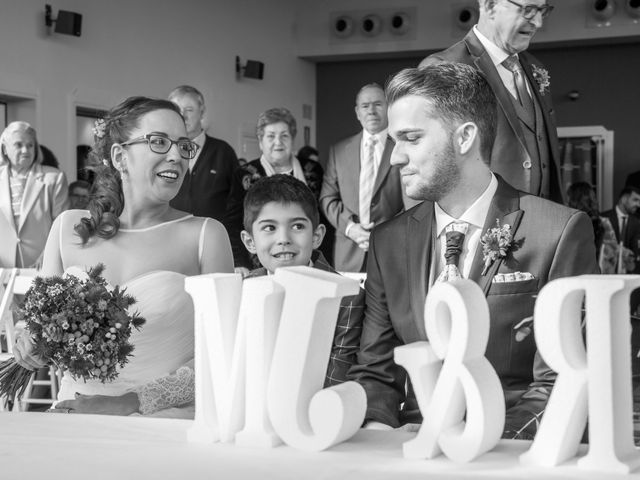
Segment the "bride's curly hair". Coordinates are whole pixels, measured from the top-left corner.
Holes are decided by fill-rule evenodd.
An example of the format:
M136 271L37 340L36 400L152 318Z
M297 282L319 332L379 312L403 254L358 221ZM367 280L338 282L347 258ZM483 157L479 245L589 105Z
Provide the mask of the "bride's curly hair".
M104 119L97 121L94 130L94 144L89 154L90 168L95 174L95 179L91 190L88 208L91 216L83 218L74 228L85 245L93 235L106 239L112 238L118 232L120 225L119 217L124 209L124 199L121 174L113 165L111 159L111 148L114 143L121 143L130 139L131 131L137 127L142 116L150 112L158 110L171 110L181 115L178 107L171 101L138 96L128 98L108 112Z

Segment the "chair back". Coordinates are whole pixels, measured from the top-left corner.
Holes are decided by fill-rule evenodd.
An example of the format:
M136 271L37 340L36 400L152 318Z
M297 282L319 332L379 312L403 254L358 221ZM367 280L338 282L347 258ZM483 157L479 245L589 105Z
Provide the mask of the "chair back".
M15 341L15 334L16 326L11 308L14 302L15 295L24 295L28 290L38 272L36 269L24 269L12 268L10 269L0 269L0 332L4 332L6 340L6 346L0 342L0 354L13 354L12 348Z

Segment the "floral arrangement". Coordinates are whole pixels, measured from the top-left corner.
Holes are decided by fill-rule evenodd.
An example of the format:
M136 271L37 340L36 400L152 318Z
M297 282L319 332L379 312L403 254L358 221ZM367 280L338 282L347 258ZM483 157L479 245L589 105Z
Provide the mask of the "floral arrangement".
M105 265L99 264L89 270L84 277L71 275L46 277L36 277L17 312L19 320L24 320L34 346L33 354L69 372L74 378L95 379L105 382L114 380L119 374L117 367L125 365L134 348L128 341L133 328L139 329L146 321L136 313L128 314L128 309L136 300L118 287L112 288L101 275ZM0 364L0 394L12 399L18 394L23 394L32 372L17 364L13 358Z
M103 119L99 119L95 121L94 126L92 129L92 131L95 137L100 139L104 137L106 132L106 121Z
M533 76L537 83L539 88L539 92L543 95L549 91L550 83L550 77L549 73L545 68L537 66L538 65L533 65Z
M512 244L513 236L512 238L511 226L508 224L500 225L499 219L496 219L496 226L488 230L481 238L482 249L484 265L482 275L486 274L489 268L497 259L506 257L508 251Z

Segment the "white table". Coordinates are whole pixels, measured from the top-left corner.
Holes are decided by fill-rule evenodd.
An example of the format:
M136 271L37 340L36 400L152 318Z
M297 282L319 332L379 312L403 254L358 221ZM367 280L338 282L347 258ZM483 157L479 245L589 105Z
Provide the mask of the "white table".
M525 451L531 443L524 441L502 441L496 449L470 464L455 464L443 457L431 461L402 459L401 445L415 434L398 431L389 432L361 430L350 440L324 452L310 453L283 446L267 450L237 447L231 444L189 444L185 440L190 421L182 420L32 413L0 413L0 476L2 480L16 479L115 480L178 479L182 480L213 479L287 479L296 480L317 479L382 480L395 479L457 479L470 477L552 479L564 478L599 479L606 478L601 473L581 471L574 462L552 469L520 467L516 456ZM629 476L605 476L609 478L640 478L640 472Z

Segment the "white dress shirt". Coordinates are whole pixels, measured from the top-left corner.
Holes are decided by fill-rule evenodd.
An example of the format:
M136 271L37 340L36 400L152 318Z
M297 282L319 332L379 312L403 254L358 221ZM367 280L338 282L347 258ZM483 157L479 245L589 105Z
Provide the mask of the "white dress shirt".
M617 207L617 204L615 208L618 221L618 228L620 235L619 241L620 243L624 243L625 239L623 236L624 232L622 231L623 229L623 223L628 223L628 215L622 212L618 206Z
M367 161L369 139L374 136L377 138L377 142L374 148L374 178L376 177L381 163L383 153L386 146L386 141L388 133L387 128L374 135L371 134L365 130L363 130L360 148L360 165ZM345 235L347 235L354 224L354 222L349 222L345 229ZM360 191L360 183L358 186L358 191ZM359 182L363 182L361 178ZM366 207L370 208L370 205Z
M507 89L515 99L519 99L516 84L515 86L514 74L501 63L506 59L512 55L504 51L481 33L478 29L476 24L472 29L489 55L503 83ZM531 89L526 76L523 72L523 76L529 95L531 95Z
M459 270L463 278L468 278L476 251L478 249L482 232L491 203L497 189L498 183L496 177L491 173L491 181L485 190L467 210L457 219L447 213L435 202L436 238L434 245L434 253L432 257L430 272L430 285L434 282L444 267L445 263L444 255L446 248L446 239L445 230L446 226L453 222L466 222L469 226L464 241L458 264Z

